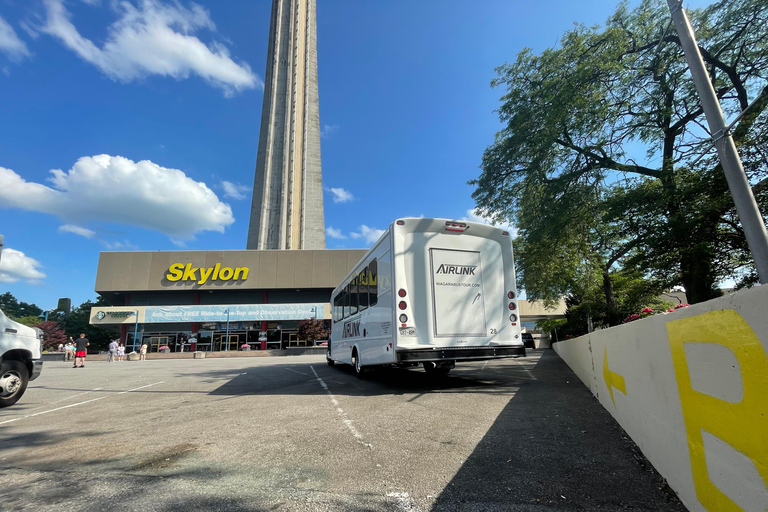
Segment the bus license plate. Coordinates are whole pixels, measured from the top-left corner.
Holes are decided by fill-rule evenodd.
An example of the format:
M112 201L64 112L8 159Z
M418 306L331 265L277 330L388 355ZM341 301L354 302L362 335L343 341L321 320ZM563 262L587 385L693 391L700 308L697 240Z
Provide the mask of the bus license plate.
M399 330L399 334L402 336L415 336L415 328L413 327L400 327Z

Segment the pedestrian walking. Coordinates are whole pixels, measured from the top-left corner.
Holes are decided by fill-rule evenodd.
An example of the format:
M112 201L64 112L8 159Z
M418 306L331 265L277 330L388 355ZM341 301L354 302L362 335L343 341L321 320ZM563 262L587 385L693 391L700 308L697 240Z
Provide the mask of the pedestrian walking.
M73 368L83 368L86 355L88 345L89 347L89 342L88 338L86 338L84 333L81 333L75 345L75 362ZM78 358L80 363L78 366Z
M118 361L123 361L125 356L125 348L124 344L120 343L118 347L117 352Z
M114 362L115 358L115 356L117 353L118 348L118 344L116 340L112 340L109 345L108 350L107 362Z
M142 345L140 349L140 360L146 360L147 348L148 348L146 344L147 343L143 344Z

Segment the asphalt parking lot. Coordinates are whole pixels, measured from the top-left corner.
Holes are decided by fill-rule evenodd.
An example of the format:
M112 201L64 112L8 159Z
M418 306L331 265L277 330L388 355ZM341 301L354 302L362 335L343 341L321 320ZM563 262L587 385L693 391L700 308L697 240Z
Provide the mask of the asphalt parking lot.
M359 381L347 366L328 367L323 356L90 362L82 369L73 369L69 363L49 362L17 405L0 411L0 510L237 511L286 510L424 511L433 510L685 510L621 430L552 350L535 350L526 358L459 364L447 378L434 380L420 370L388 370Z

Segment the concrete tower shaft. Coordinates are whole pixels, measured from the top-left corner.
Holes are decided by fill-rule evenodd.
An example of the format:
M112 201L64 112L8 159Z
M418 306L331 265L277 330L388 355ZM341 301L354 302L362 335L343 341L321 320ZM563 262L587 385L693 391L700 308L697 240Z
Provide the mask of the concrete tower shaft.
M270 27L265 85L247 249L325 249L325 238L320 143L316 32L316 0L273 0Z

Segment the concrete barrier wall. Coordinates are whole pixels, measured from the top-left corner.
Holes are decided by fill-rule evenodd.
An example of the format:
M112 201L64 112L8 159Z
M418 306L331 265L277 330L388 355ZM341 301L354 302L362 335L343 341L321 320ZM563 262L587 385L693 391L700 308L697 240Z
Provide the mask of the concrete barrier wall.
M762 286L662 315L658 315L555 344L554 348L617 421L692 511L767 511L768 507L768 286Z

